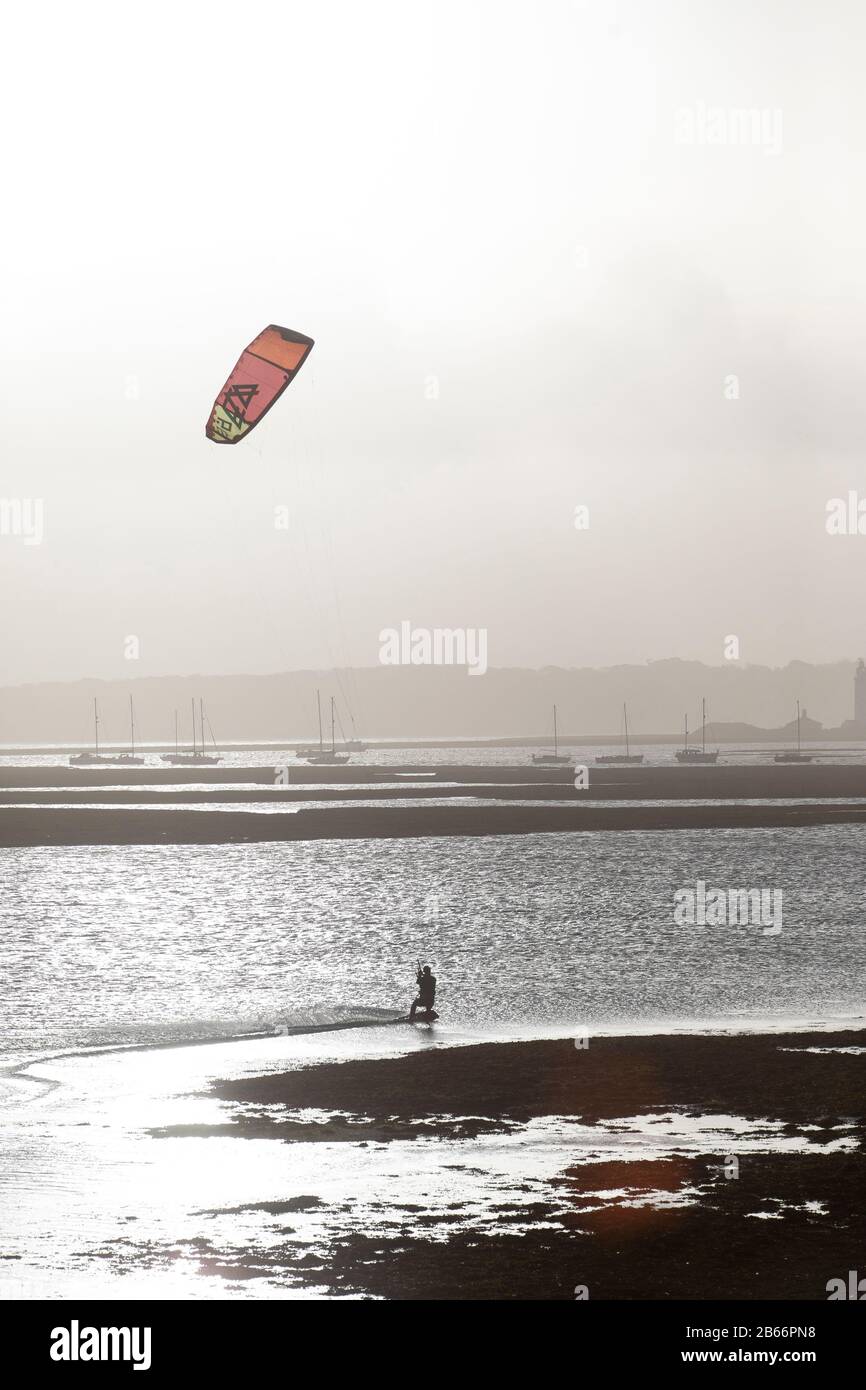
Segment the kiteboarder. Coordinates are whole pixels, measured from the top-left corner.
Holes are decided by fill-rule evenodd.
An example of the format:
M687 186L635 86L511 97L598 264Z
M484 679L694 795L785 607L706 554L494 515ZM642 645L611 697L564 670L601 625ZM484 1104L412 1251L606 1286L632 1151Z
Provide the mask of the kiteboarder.
M418 1007L428 1013L432 1012L435 999L436 985L436 977L432 974L430 965L422 966L419 961L416 973L416 979L419 991L417 998L413 1000L410 1010L410 1019L414 1019Z

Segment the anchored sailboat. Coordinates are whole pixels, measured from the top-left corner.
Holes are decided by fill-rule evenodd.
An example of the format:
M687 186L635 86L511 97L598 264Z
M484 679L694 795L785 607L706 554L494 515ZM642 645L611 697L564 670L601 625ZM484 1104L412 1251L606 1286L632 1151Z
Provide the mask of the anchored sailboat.
M688 719L686 714L685 721L685 742L684 747L676 752L676 759L679 763L689 765L697 765L716 764L719 755L718 750L714 752L706 752L706 701L702 698L702 735L700 748L690 747L688 741Z
M191 699L192 728L192 749L188 752L181 753L178 748L178 716L175 710L175 753L161 755L161 760L177 766L213 766L221 763L221 756L216 754L205 754L205 718L202 699L200 699L201 746L197 746L195 700ZM211 731L211 738L214 748L217 747Z
M596 756L595 763L602 765L638 765L644 763L644 755L630 755L627 710L627 705L623 703L623 718L625 741L625 754L618 753Z
M318 754L324 753L320 692L318 688L316 692L317 704L318 728L318 744L314 744L299 746L295 751L297 757L302 758L312 757Z
M94 714L94 753L83 752L70 756L69 763L73 766L120 766L141 765L145 764L145 758L135 755L135 737L134 708L132 696L130 696L130 749L129 753L111 754L99 754L99 728L100 720L97 699L93 700Z
M299 746L295 751L296 757L324 762L334 760L328 754L323 738L320 693L317 688L317 702L319 737L318 744L314 744ZM342 747L346 754L367 751L368 745L355 735L355 723L353 714L344 695L349 718L353 731L353 737L347 738L339 713L334 701L332 700L336 714L336 721L340 730ZM339 756L341 762L346 760L342 753Z
M95 697L93 701L94 719L94 752L90 753L83 751L75 755L70 756L69 761L70 765L76 766L99 765L105 761L99 752L99 718L97 701Z
M298 756L302 757L309 763L316 765L342 765L348 762L350 758L350 752L336 751L335 736L335 700L332 695L330 698L331 734L331 746L329 751L324 747L322 725L320 693L317 689L317 703L319 738L318 748L307 748L298 750Z
M796 750L792 749L775 755L774 763L811 763L813 760L812 756L801 751L801 738L800 725L801 721L799 700L797 700L797 710L796 725L797 743Z
M122 765L144 765L145 759L135 754L135 729L133 697L130 695L129 699L130 717L130 749L129 753L117 755L111 759L112 762Z
M362 752L367 750L368 746L364 741L357 736L354 716L345 692L343 696L353 736L348 739L340 717L338 706L336 710L337 725L340 731L343 747L351 752Z
M533 754L532 759L533 764L544 766L556 766L569 764L573 760L567 755L558 755L557 705L553 705L553 720L554 748L553 753L548 752Z

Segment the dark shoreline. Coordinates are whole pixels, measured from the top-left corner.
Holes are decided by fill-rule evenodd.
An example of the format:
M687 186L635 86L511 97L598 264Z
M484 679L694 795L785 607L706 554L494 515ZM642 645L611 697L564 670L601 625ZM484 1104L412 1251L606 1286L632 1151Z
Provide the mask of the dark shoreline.
M572 1117L598 1129L601 1148L587 1159L586 1140L575 1139L574 1160L540 1193L500 1205L495 1233L478 1229L458 1211L386 1208L379 1229L336 1234L324 1253L287 1239L281 1247L210 1250L235 1277L283 1276L345 1294L400 1299L574 1299L576 1286L585 1285L592 1299L827 1299L827 1282L862 1266L866 1227L866 1086L866 1056L827 1049L866 1048L866 1029L811 1033L598 1037L579 1049L572 1038L421 1050L403 1056L314 1065L290 1072L215 1083L214 1092L233 1107L221 1126L176 1126L156 1133L166 1137L230 1137L350 1145L347 1173L363 1170L365 1150L404 1140L438 1141L445 1170L472 1164L471 1141L499 1132L518 1135L540 1117ZM642 1116L657 1124L672 1116L719 1116L737 1116L758 1125L738 1150L736 1178L725 1172L731 1154L675 1149L665 1158L603 1158L604 1139L627 1117ZM313 1163L306 1192L251 1205L279 1225L287 1212L319 1203ZM203 1238L219 1212L201 1212ZM784 1152L784 1139L796 1139L802 1152ZM298 1111L329 1112L318 1122ZM857 1147L841 1152L840 1139Z
M364 1113L412 1120L433 1113L458 1113L519 1121L550 1114L573 1115L592 1121L645 1112L657 1106L681 1108L703 1114L716 1110L749 1118L775 1120L795 1126L807 1123L831 1126L847 1115L866 1117L866 1056L809 1053L807 1048L866 1048L866 1027L832 1031L763 1033L689 1033L591 1037L584 1050L571 1038L482 1043L456 1047L433 1047L394 1057L350 1060L216 1083L215 1090L222 1099L256 1105L280 1105L352 1111L360 1097Z
M0 808L0 848L63 845L206 844L353 839L512 835L590 831L742 829L866 823L866 806L837 803L826 805L659 805L612 807L582 805L576 800L564 806L507 805L305 809L292 814L152 808L140 811L121 807L105 810L81 808Z
M566 795L574 799L655 800L845 799L866 797L866 763L815 763L800 765L722 763L708 766L680 766L675 763L622 767L588 764L588 787L576 792L574 766L546 767L524 762L520 764L362 764L312 766L298 760L274 765L194 767L73 767L66 765L11 766L0 763L0 790L59 789L231 786L237 784L253 797L258 790L312 788L344 794L353 787L468 787L522 790L527 795Z

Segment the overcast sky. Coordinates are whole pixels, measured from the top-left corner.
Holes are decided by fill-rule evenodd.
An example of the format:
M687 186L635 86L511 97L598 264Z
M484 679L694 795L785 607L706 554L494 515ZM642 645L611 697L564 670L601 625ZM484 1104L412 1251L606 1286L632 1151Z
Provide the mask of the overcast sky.
M864 201L866 10L844 0L630 0L626 3L419 2L100 5L18 7L4 16L2 277L0 295L3 408L0 499L43 502L43 543L26 545L9 509L0 544L0 682L376 664L380 629L401 623L487 628L489 665L604 664L677 655L721 663L729 633L746 661L830 660L866 651L866 536L827 535L826 502L865 489ZM317 343L295 383L250 438L230 449L204 439L211 402L243 346L271 321L308 333ZM736 111L764 113L746 140ZM141 643L136 664L124 659L127 636ZM573 525L579 504L589 507L589 529ZM278 506L288 507L288 530L274 527Z

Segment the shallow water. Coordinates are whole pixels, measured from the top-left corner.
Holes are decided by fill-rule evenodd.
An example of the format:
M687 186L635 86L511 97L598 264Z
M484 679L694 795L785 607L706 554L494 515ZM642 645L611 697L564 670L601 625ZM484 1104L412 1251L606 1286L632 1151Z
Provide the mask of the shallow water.
M15 1059L84 1047L177 1040L339 1017L339 1010L403 1012L413 991L415 960L430 960L439 979L438 1009L446 1021L466 1025L549 1027L842 1017L861 1012L866 994L866 938L862 868L866 828L835 825L792 829L668 831L201 846L46 847L0 850L0 928L4 968L0 999L3 1056ZM716 887L772 888L783 891L783 930L771 936L754 926L682 927L673 921L674 893L700 879Z

